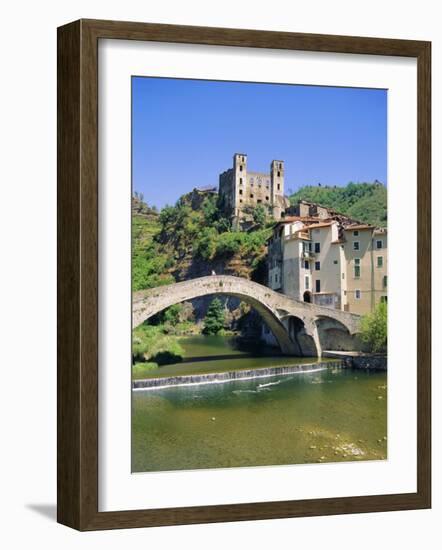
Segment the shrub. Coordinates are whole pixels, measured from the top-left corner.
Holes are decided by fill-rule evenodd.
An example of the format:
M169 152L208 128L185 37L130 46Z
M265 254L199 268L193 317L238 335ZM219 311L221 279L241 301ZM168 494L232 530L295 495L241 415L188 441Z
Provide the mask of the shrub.
M386 302L380 302L373 312L362 317L360 326L361 330L361 339L368 344L372 352L379 352L387 350L387 306Z

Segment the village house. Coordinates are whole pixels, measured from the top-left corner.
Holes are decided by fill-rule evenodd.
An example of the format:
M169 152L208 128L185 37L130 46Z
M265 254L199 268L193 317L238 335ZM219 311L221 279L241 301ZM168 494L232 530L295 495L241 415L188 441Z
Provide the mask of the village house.
M358 222L324 207L311 208L312 204L308 203L310 209L298 211L301 215L287 217L276 224L271 238L268 244L268 287L302 301L363 315L371 311L381 301L387 301L388 269L387 256L387 229Z

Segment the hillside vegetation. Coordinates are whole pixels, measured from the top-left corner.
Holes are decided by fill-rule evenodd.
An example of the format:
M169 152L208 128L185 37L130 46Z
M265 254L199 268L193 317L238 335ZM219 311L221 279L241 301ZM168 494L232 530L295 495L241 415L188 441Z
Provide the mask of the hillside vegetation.
M296 204L298 200L305 200L317 203L334 209L340 213L344 214L360 221L383 227L387 226L387 188L383 185L379 183L350 183L344 187L316 186L305 186L300 189L289 197L292 204Z
M253 216L256 224L247 231L233 230L228 219L218 210L216 194L193 191L181 197L174 206L166 206L160 212L148 206L139 195L134 196L132 204L132 284L135 291L211 274L211 271L244 277L265 283L266 269L267 240L272 232L272 220L266 221L258 206ZM345 187L305 186L289 197L293 205L300 199L306 200L330 207L341 213L361 221L380 226L387 226L387 190L382 184L350 183Z
M212 271L256 279L264 274L264 263L266 252L266 242L271 233L271 224L266 225L258 211L255 225L249 232L233 231L229 221L220 214L216 204L217 196L208 194L196 205L189 194L181 197L175 206L166 206L159 213L144 204L144 209L140 208L139 199L134 199L132 214L132 283L134 291L205 275L210 275Z

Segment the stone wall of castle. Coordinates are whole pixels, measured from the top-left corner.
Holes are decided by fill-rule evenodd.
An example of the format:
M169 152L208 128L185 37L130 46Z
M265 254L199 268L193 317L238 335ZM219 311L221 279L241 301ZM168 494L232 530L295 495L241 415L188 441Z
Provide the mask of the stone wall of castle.
M284 161L272 161L269 173L249 171L247 165L247 155L238 153L233 156L233 167L219 175L219 203L225 214L231 218L234 224L242 222L251 216L254 208L259 205L263 206L269 215L278 220L282 217L288 204L287 200L284 196Z

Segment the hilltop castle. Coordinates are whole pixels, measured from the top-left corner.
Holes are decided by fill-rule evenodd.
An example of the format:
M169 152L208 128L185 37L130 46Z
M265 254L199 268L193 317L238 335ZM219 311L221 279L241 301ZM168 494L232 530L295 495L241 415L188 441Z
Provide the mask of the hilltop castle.
M247 154L237 153L233 157L233 167L220 174L219 179L219 206L231 219L234 226L251 220L254 208L261 204L270 216L277 220L281 219L289 205L289 201L284 195L284 161L278 160L272 160L269 173L254 172L247 169Z

